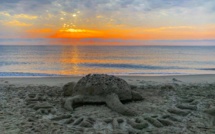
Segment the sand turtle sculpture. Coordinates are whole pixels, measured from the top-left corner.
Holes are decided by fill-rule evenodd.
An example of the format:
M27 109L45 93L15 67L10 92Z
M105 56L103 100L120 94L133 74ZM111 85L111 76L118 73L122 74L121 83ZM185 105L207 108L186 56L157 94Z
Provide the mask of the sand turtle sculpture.
M89 74L82 78L75 84L71 82L65 85L64 84L63 90L68 92L69 90L71 96L66 99L64 104L64 108L68 110L73 111L73 106L76 104L84 104L91 103L89 104L96 103L106 103L108 107L117 112L124 115L128 115L132 116L137 114L134 110L130 109L123 105L121 101L143 100L143 97L137 92L132 90L126 81L122 79L115 76L104 74Z

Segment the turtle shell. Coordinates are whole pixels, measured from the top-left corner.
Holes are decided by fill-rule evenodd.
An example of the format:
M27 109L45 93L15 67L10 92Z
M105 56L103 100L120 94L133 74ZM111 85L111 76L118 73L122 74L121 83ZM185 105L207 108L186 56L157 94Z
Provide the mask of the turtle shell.
M114 93L118 95L119 99L122 100L132 99L131 90L131 89L127 82L124 80L115 76L104 74L89 74L79 80L75 86L73 91L73 95L86 95L95 96L93 95L99 96L103 96L105 97L106 95Z

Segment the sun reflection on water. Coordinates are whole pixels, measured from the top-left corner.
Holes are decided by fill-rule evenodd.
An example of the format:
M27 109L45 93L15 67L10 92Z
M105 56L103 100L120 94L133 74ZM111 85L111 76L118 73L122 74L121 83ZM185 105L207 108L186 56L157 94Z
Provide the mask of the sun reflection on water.
M79 50L77 46L75 45L71 47L64 47L61 53L60 63L62 64L63 68L60 73L64 75L72 74L76 74L79 73L79 68L78 64L80 64L79 54Z

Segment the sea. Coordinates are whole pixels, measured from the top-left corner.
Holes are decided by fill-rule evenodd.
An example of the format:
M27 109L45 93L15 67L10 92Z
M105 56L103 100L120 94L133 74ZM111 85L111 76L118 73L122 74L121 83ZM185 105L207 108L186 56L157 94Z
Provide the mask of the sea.
M114 75L139 76L149 76L172 75L183 75L206 74L215 74L215 46L76 46L78 45L70 46L53 46L49 45L43 46L2 46L0 48L0 77L31 77L74 76L82 76L91 73L104 73Z

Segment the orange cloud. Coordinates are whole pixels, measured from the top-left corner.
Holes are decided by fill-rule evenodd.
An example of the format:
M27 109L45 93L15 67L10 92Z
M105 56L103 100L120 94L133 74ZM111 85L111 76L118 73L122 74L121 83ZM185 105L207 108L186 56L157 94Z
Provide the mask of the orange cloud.
M195 27L191 26L168 26L166 27L152 28L150 28L143 31L149 32L154 31L161 31L174 30L190 30L197 29Z
M145 33L151 37L148 39L163 39L168 40L168 39L172 40L182 39L180 40L186 39L184 40L191 39L215 39L215 28L213 31L211 28L203 27L165 27L167 28L150 29L145 30ZM141 39L141 34L139 36Z
M5 22L4 21L4 25L11 26L25 27L32 26L32 24L27 23L16 20L11 20L13 21Z
M31 19L29 20L37 19L39 17L37 16L24 14L18 14L13 16L15 17L13 18L22 19Z
M49 37L52 33L53 35L53 30L48 28L37 29L36 28L32 29L26 30L25 34L26 32L26 37L31 38L44 38Z
M26 31L29 33L39 34L44 33L51 33L52 31L52 29L44 28L42 29L31 29Z
M214 28L211 26L168 26L168 27L150 28L135 28L125 31L124 30L124 35L123 37L131 39L151 40L180 40L199 39L215 39L215 28Z
M200 27L194 26L166 26L168 27L150 28L130 28L132 29L120 28L114 29L114 28L107 30L96 30L72 28L64 28L59 30L53 34L48 37L52 38L73 38L75 39L92 38L115 39L123 39L127 40L131 39L146 40L177 40L198 39L215 39L215 28L204 26Z

